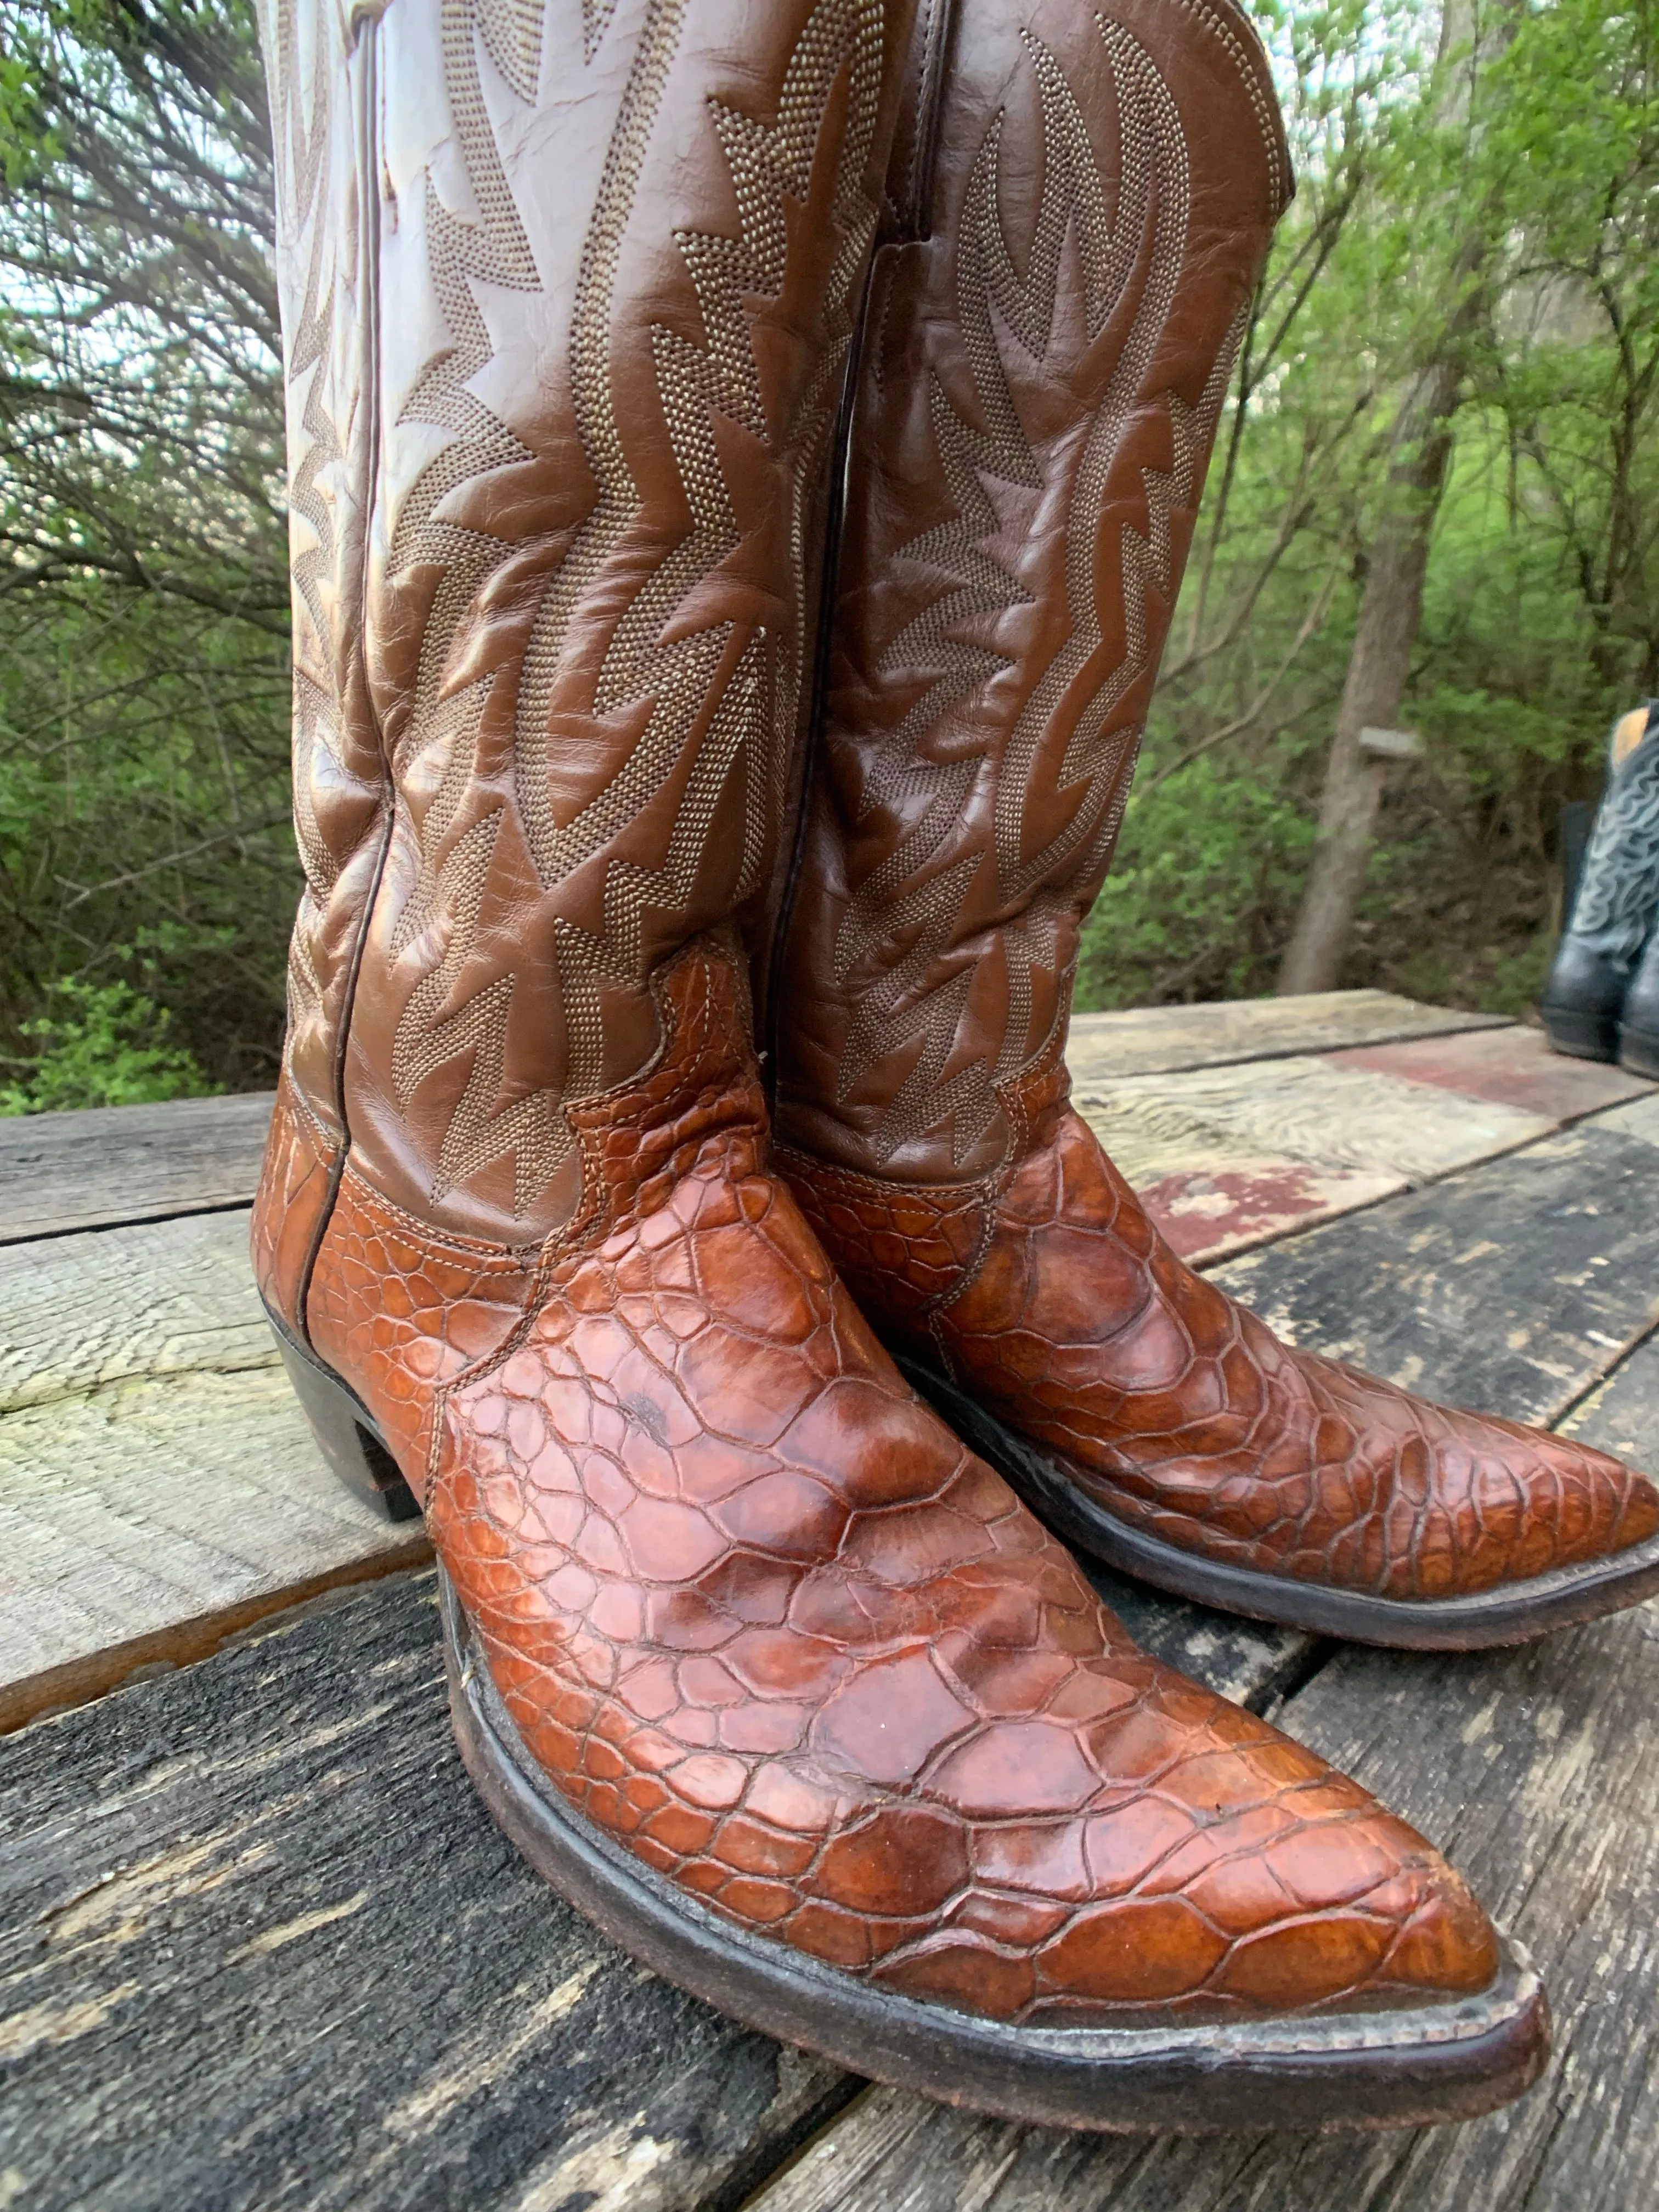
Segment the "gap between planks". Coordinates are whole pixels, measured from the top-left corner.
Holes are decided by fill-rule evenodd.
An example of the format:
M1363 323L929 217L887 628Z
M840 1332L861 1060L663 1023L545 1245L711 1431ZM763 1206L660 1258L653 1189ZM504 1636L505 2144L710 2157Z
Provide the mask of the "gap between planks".
M262 1568L252 1555L232 1568L232 1581L242 1583L226 1603L189 1606L186 1589L157 1595L155 1605L177 1607L185 1597L184 1618L137 1622L132 1633L112 1635L47 1665L28 1665L0 1689L0 1730L19 1728L40 1713L100 1696L139 1668L203 1656L251 1620L272 1615L321 1588L386 1572L409 1562L411 1551L363 1509L363 1528L335 1524L349 1504L319 1466L311 1469L309 1441L296 1414L289 1423L283 1504L293 1528L285 1542L296 1567L308 1543L316 1565L309 1571L283 1576L276 1555ZM271 1371L259 1379L286 1407L287 1401L259 1315L241 1313L240 1293L217 1281L230 1262L216 1251L220 1238L198 1216L174 1224L172 1237L202 1252L194 1261L180 1255L185 1280L159 1286L150 1279L166 1255L150 1251L150 1231L135 1239L111 1228L87 1232L101 1253L112 1238L100 1271L125 1282L130 1273L141 1320L162 1292L181 1309L176 1316L168 1304L163 1332L169 1336L168 1360L192 1370L204 1360L210 1366L246 1366L250 1360ZM1485 1397L1479 1383L1462 1392L1448 1384L1442 1394L1516 1412L1545 1425L1560 1419L1599 1389L1656 1325L1651 1308L1638 1318L1626 1314L1610 1343L1596 1338L1577 1346L1575 1370L1563 1389L1532 1397L1523 1408L1495 1396ZM1382 1207L1382 1200L1322 1224L1297 1224L1249 1248L1249 1254L1227 1253L1228 1268L1239 1262L1239 1276L1228 1285L1260 1308L1269 1286L1260 1280L1261 1265L1276 1249L1292 1260L1295 1249L1310 1258L1339 1232L1350 1237ZM141 1394L149 1354L141 1363L118 1328L76 1354L52 1388L78 1393L90 1384L125 1376L131 1394ZM196 1414L222 1458L231 1452L223 1469L202 1468L198 1477L215 1492L215 1513L194 1524L203 1536L224 1518L216 1493L227 1485L238 1494L247 1488L239 1455L252 1447L242 1434L204 1401ZM1578 1133L1604 1127L1611 1137L1640 1137L1644 1154L1659 1130L1659 1100L1650 1097L1606 1109L1576 1123ZM143 1494L163 1514L155 1523L154 1540L166 1552L169 1542L167 1516L188 1515L189 1471L158 1465L154 1477L146 1479ZM118 1540L111 1556L116 1578L94 1577L108 1612L124 1577L142 1592L143 1553L133 1551L132 1535L112 1530ZM1156 1646L1168 1632L1163 1614L1145 1616L1133 1590L1121 1585L1107 1593L1109 1601L1130 1616L1131 1626ZM1452 1170L1422 1184L1421 1192L1443 1187L1459 1175L1475 1177L1482 1205L1502 1194L1493 1178L1500 1162L1490 1159L1472 1169ZM1561 1131L1547 1131L1499 1158L1510 1171L1549 1145L1564 1142ZM69 1560L68 1595L97 1564L94 1551L88 1551L80 1569ZM81 1466L98 1462L100 1436L76 1447ZM202 1388L187 1372L167 1387L185 1396ZM266 1589L247 1587L264 1574L271 1577ZM234 1263L239 1284L243 1270L238 1244ZM149 1435L142 1420L135 1434L142 1443ZM182 1573L182 1553L171 1571L173 1580ZM1406 1203L1406 1194L1393 1193L1390 1205ZM113 1492L110 1503L121 1513L128 1512ZM47 1498L43 1502L49 1521L57 1510ZM34 1315L41 1313L38 1291L33 1293ZM27 1267L15 1247L14 1266ZM27 1616L13 1612L15 1625Z
M16 1682L0 1685L0 1736L15 1733L33 1723L87 1705L125 1685L155 1673L173 1671L203 1662L248 1630L308 1606L328 1594L430 1564L434 1547L422 1533L373 1553L258 1595L69 1660Z

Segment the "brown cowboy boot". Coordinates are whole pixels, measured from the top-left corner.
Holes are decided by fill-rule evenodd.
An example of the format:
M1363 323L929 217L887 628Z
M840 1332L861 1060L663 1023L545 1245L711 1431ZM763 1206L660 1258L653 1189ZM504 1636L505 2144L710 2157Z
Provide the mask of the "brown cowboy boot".
M297 811L309 883L295 937L291 1038L254 1226L257 1272L297 1389L343 1475L426 1517L440 1560L453 1710L465 1758L489 1805L535 1865L637 1956L744 2020L881 2076L1012 2115L1091 2126L1196 2129L1442 2118L1489 2107L1533 2078L1547 2045L1542 1992L1429 1845L1309 1753L1134 1650L1059 1546L901 1381L771 1169L732 918L768 878L806 627L799 516L826 441L877 210L905 25L871 0L644 0L625 6L402 0L354 18L349 52L321 0L281 0L269 24L293 447Z
M1075 0L1036 0L1018 21L993 0L965 0L937 113L932 235L878 259L855 416L824 722L776 989L780 1164L857 1300L920 1386L1066 1536L1110 1563L1192 1599L1382 1644L1470 1646L1512 1641L1632 1603L1659 1585L1659 1495L1603 1455L1505 1423L1422 1404L1389 1385L1291 1349L1172 1255L1068 1100L1064 1049L1079 927L1098 890L1118 823L1240 331L1288 179L1276 104L1255 36L1231 0L1115 0L1098 17Z

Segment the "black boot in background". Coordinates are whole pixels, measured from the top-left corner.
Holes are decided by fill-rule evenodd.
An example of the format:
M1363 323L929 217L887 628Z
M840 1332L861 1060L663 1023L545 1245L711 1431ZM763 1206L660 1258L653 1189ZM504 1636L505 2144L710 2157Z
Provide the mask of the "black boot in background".
M1659 927L1650 935L1645 951L1631 979L1622 1009L1620 1059L1624 1067L1659 1082Z
M1626 1024L1626 1062L1644 1073L1659 1073L1659 953L1642 963L1643 988L1638 994L1634 979L1659 913L1659 700L1651 700L1613 724L1607 778L1572 906L1540 1009L1552 1044L1558 1052L1611 1062L1620 1057L1620 1024ZM1651 1064L1629 1058L1632 1048ZM1635 994L1642 1010L1626 1002Z

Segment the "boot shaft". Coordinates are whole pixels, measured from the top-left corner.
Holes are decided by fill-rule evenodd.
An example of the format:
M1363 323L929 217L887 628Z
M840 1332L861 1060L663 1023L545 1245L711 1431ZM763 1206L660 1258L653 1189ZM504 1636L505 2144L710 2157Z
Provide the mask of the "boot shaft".
M296 817L308 876L291 963L293 1021L260 1237L268 1285L293 1315L349 1145L356 1172L397 1208L434 1229L520 1248L538 1243L579 1209L584 1169L566 1109L639 1077L661 1042L653 975L690 941L726 929L769 881L811 622L804 514L830 441L878 204L908 26L907 0L398 0L339 21L315 0L276 0L264 21L282 200L278 249L289 380L295 559Z
M1244 17L1226 1L1121 0L1100 15L1071 0L1043 0L1018 20L988 0L960 0L942 72L924 53L912 78L937 90L937 114L901 138L889 202L921 210L927 234L877 253L854 424L830 678L779 991L777 1120L781 1138L802 1152L882 1179L938 1184L995 1174L1017 1152L1060 1071L1079 924L1097 892L1116 834L1218 421L1271 230L1291 189L1287 159L1266 60Z

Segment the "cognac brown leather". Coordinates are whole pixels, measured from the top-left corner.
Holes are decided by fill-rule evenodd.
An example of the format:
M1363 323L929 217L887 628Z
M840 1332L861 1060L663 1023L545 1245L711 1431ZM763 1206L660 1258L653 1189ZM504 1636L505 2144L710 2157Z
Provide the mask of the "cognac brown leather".
M931 237L878 251L848 475L830 682L782 973L776 1106L781 1163L821 1238L876 1326L1013 1432L1120 1528L1262 1576L1405 1601L1443 1601L1604 1561L1659 1528L1659 1492L1601 1453L1438 1407L1279 1344L1259 1321L1175 1259L1066 1099L1063 1054L1079 927L1098 888L1125 796L1242 322L1289 179L1275 107L1255 37L1230 0L1113 0L1103 13L1044 0L1016 15L994 0L963 0L939 115ZM1273 1591L1256 1582L1236 1601L1273 1613Z
M929 214L931 235L877 252L854 424L824 723L785 957L776 1093L780 1135L809 1155L901 1181L957 1182L1002 1167L1015 1141L1006 1093L1065 1022L1079 920L1097 893L1116 829L1231 364L1290 174L1266 61L1245 19L1227 0L1117 0L1100 12L1073 0L960 0L939 98L930 189L901 188Z
M661 960L768 887L811 630L801 532L841 402L842 373L876 223L908 15L872 0L444 0L356 11L344 43L334 12L283 0L268 15L288 368L296 644L296 811L308 887L295 940L285 1092L327 1188L349 1127L352 1158L376 1188L435 1226L508 1243L539 1241L580 1204L580 1161L562 1108L638 1072L658 1044L648 977ZM289 1271L276 1302L297 1315L301 1284Z
M1257 2019L1421 2008L1487 1990L1500 1954L1480 1908L1430 1846L1313 1755L1136 1651L1052 1538L900 1380L769 1163L734 917L768 874L808 629L799 520L818 471L877 210L906 22L869 0L590 0L586 9L405 0L351 18L281 0L265 25L277 143L295 526L297 806L309 883L295 938L294 1028L254 1223L259 1282L294 1359L395 1456L538 1776L600 1832L742 1933L942 2008L1016 2023ZM1522 2027L1535 2071L1544 2017L1535 1992Z
M543 1771L587 1818L729 1920L896 1992L1030 2026L1347 2012L1484 1989L1498 1966L1492 1931L1462 1882L1423 1840L1310 1753L1137 1651L1052 1537L902 1382L767 1161L765 1116L734 963L695 947L658 976L665 1049L644 1079L572 1110L587 1194L580 1217L542 1248L526 1289L520 1256L422 1228L348 1169L311 1297L313 1345L368 1405L424 1503L428 1527L520 1734Z
M1266 1574L1410 1602L1462 1597L1595 1562L1644 1542L1659 1525L1659 1498L1647 1479L1600 1452L1508 1422L1430 1405L1386 1382L1282 1344L1257 1316L1176 1259L1067 1099L1060 1070L1013 1170L995 1183L905 1188L782 1156L805 1211L854 1296L895 1345L920 1350L1018 1434L1046 1445L1080 1493L1121 1523L1196 1555Z

